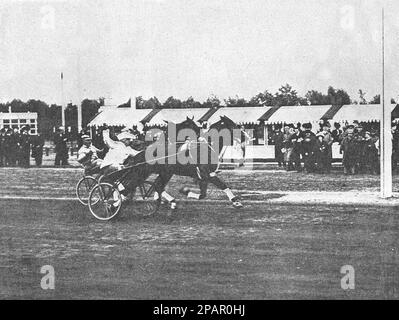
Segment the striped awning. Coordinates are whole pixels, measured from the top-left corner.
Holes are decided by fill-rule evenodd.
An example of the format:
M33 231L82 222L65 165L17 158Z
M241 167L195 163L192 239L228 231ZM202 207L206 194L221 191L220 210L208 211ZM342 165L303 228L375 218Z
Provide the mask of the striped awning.
M91 120L88 126L101 126L104 124L111 126L124 126L131 127L138 124L149 114L151 110L147 109L118 108L112 107L108 107L103 109L103 111L98 114L95 118Z
M166 124L165 121L168 121L176 123L180 123L187 119L186 117L192 118L198 122L202 117L210 108L180 108L178 109L161 109L152 119L148 121L147 125L152 126L161 126Z
M382 112L381 108L381 104L375 104L371 105L371 104L362 105L343 105L339 110L334 116L332 120L337 122L352 121L367 122L380 121ZM391 110L393 111L396 105L391 103Z
M226 107L220 108L214 113L212 115L207 121L211 124L219 121L221 116L226 116L238 124L249 124L258 123L258 119L268 111L272 107L260 107Z
M141 122L144 124L149 122L157 113L161 111L161 109L152 109L142 120Z
M333 119L336 114L342 107L342 105L332 105L328 111L323 115L321 119L324 120L328 120Z
M310 106L283 106L273 113L265 123L269 124L286 123L297 123L318 122L323 116L331 107L331 105L312 105Z
M269 108L270 109L266 111L258 120L261 121L268 121L270 118L281 106L277 106L273 107Z
M211 108L197 121L201 123L205 121L208 121L210 118L220 107L213 107L215 108Z

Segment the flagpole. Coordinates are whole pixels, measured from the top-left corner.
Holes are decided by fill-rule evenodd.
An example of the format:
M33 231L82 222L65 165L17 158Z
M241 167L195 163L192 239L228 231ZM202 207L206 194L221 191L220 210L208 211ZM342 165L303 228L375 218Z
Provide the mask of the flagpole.
M61 72L61 84L62 98L61 115L62 123L62 127L66 128L65 127L65 98L64 91L63 76L63 72Z
M385 91L386 76L385 75L385 47L384 8L382 8L382 86L381 97L380 101L382 106L381 110L380 133L380 157L381 177L380 181L381 185L381 198L388 198L392 197L392 165L391 161L392 155L391 110L391 105L389 97Z
M77 87L78 93L77 112L77 121L78 121L77 125L78 133L80 133L82 129L82 98L81 81L81 77L80 59L80 55L78 55L77 60L77 83L78 89Z

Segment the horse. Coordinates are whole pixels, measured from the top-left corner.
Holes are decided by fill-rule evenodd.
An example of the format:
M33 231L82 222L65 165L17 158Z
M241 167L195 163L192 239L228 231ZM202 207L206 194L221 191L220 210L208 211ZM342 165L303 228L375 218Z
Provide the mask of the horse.
M124 189L123 193L127 194L134 191L140 183L144 182L152 173L158 175L154 183L155 190L154 199L161 201L162 197L169 202L171 209L177 209L176 200L164 190L173 175L192 177L198 181L200 188L200 194L195 193L187 188L182 188L178 191L190 198L201 200L206 197L208 184L211 183L223 191L228 197L234 208L241 208L243 205L223 180L217 176L219 164L219 152L223 146L216 149L207 141L197 141L201 134L201 128L197 126L194 120L187 117L187 119L181 123L175 124L171 122L166 122L167 124L163 131L164 134L133 158L128 158L125 163L125 168L117 172L110 174L105 181L117 181L117 183L122 184ZM221 118L221 121L210 128L216 131L226 128L230 129L235 126L234 122L230 122L226 119ZM200 160L204 160L203 153L205 149L206 162ZM186 136L191 136L191 141L187 141ZM230 134L225 134L228 139ZM221 142L225 143L226 138ZM182 149L185 145L187 149ZM182 162L181 159L186 160Z
M226 117L222 117L218 123L210 127L211 135L199 140L201 133L201 129L192 118L187 118L182 123L176 124L169 122L164 132L169 136L167 140L165 136L158 142L158 146L165 149L176 141L176 146L181 145L178 151L174 154L164 151L166 161L163 165L158 163L154 164L158 169L158 177L156 181L157 187L157 192L163 192L167 184L174 175L185 176L194 178L199 182L200 190L200 194L195 193L188 188L183 187L178 191L188 197L200 200L206 198L208 184L212 183L226 194L234 207L239 208L244 207L238 198L233 194L231 190L227 185L217 174L219 163L219 153L225 143L231 136L230 130L237 128L236 124ZM222 145L215 149L210 143L207 138L214 138L214 143L218 143L221 138ZM178 155L183 156L184 161L170 161L173 155ZM224 131L224 138L218 136L222 129L228 129ZM170 137L171 132L178 135ZM187 137L191 138L187 142Z

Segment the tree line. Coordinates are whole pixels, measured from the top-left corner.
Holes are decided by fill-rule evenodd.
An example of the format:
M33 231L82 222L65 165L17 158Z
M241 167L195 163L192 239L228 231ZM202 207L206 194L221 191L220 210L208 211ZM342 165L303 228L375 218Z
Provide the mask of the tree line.
M206 101L202 102L196 101L192 96L185 100L181 100L172 96L166 99L162 104L156 97L152 97L147 100L140 96L136 98L136 108L141 109L166 108L206 108L217 107L223 104L225 107L240 107L263 106L279 106L312 105L327 105L362 104L380 104L380 95L375 95L369 102L366 98L366 94L361 88L358 92L359 96L358 100L352 100L348 93L342 89L336 89L330 86L325 94L316 90L309 90L304 96L300 96L296 90L289 84L285 84L278 89L274 94L267 90L259 93L250 99L246 99L241 97L230 97L224 100L224 104L217 96L210 96Z

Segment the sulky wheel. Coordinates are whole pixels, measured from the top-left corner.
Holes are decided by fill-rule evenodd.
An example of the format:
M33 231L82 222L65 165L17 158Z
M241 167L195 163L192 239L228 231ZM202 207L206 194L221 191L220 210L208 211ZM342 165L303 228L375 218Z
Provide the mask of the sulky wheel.
M88 204L90 211L94 217L100 220L107 221L113 218L120 212L122 203L122 198L120 193L116 187L111 184L107 183L100 183L93 187L90 193L89 198Z
M154 214L158 211L161 201L160 197L156 199L154 198L155 192L155 187L154 183L148 181L144 181L143 183L138 186L135 192L134 207L134 211L139 214L148 216Z
M86 176L82 178L81 178L77 184L76 187L76 194L78 199L80 203L84 205L88 205L88 201L90 192L95 185L97 184L97 180L94 177L90 176Z

